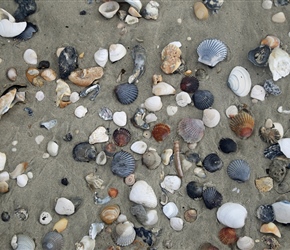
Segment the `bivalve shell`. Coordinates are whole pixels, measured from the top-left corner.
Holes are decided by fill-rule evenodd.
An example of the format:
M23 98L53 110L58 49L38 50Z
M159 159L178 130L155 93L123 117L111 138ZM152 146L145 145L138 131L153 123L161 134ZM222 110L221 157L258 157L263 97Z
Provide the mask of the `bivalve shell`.
M259 206L256 212L257 212L257 215L258 219L265 223L273 222L275 218L273 207L272 205L262 205L260 206Z
M280 147L280 149L284 155L288 158L290 158L290 138L283 138L279 140L278 139L278 143Z
M121 223L120 223L116 225L111 234L111 236L112 238L115 243L116 244L120 246L127 246L131 244L134 241L136 234L132 223L128 221L125 222Z
M91 144L107 142L109 139L109 137L107 133L107 129L105 127L101 126L99 126L99 127L95 129L89 137L89 143Z
M186 106L192 102L192 100L190 96L187 92L181 91L183 92L181 92L177 94L175 100L176 98L176 101L177 105L181 107L185 107Z
M275 36L271 35L267 35L261 42L262 45L266 45L270 47L272 49L273 49L280 46L280 39ZM273 2L269 0L265 0L263 1L268 1L272 3Z
M135 160L133 156L128 152L124 151L120 151L116 153L115 152L111 165L111 170L113 173L114 174L120 177L126 177L135 172Z
M227 84L230 89L238 96L243 97L249 94L251 87L252 84L250 75L248 71L244 68L240 66L237 66L233 68L228 78L228 82Z
M273 1L271 0L263 0L262 4L262 8L266 10L270 10L271 9L273 5Z
M125 146L130 142L131 138L131 132L124 128L119 128L115 130L114 129L113 135L113 139L116 145L120 147L124 147Z
M153 85L152 89L152 93L157 96L172 95L174 95L176 92L175 88L173 87L169 84L165 82L160 82L155 85Z
M104 3L100 5L99 9L98 9L101 14L106 18L109 19L111 18L116 14L120 7L119 3L115 1L111 1L107 2L104 2Z
M169 135L171 131L170 127L167 124L160 123L156 124L153 128L152 133L153 138L158 142L164 141Z
M138 95L138 89L136 85L134 84L124 83L115 87L114 92L118 100L121 104L127 105L132 103L137 99Z
M260 101L264 101L265 100L266 92L264 88L263 87L259 85L255 85L255 87L254 85L251 91L250 96L250 97L256 99Z
M201 2L195 2L193 8L194 6L194 12L197 18L197 19L202 20L207 20L208 18L208 10L205 5Z
M203 137L204 135L205 127L203 121L198 119L190 118L184 118L179 122L178 126L177 133L183 138L185 142L190 143L196 143L200 141Z
M283 12L279 12L275 14L272 16L272 21L276 23L284 23L286 20L285 14Z
M182 219L177 217L174 217L170 218L170 225L172 228L173 229L176 231L181 231L183 229L183 225L184 223Z
M219 150L223 151L222 152L227 154L232 152L236 152L237 150L237 143L233 140L230 138L222 138L219 142Z
M6 163L6 154L1 152L0 153L0 170L1 172L4 168Z
M270 223L264 224L262 225L260 229L261 234L262 233L266 233L273 234L278 237L281 238L281 234L278 228L273 222L268 222Z
M31 49L28 49L24 52L23 57L24 61L28 64L35 65L37 64L37 55L35 51Z
M55 206L55 210L57 214L62 215L70 215L74 213L75 211L75 204L74 206L73 202L66 198L62 197L60 198L58 198Z
M194 104L197 109L203 110L208 109L212 106L214 102L214 98L213 94L210 91L206 90L198 90L193 94L192 99Z
M49 154L49 155L54 157L58 155L59 145L54 141L49 141L47 145L47 151Z
M278 47L277 47L273 49L269 57L269 60L268 60L270 71L272 72L273 80L276 81L283 77L286 77L290 72L290 57L288 53L284 50Z
M42 240L42 248L45 250L59 249L59 250L63 248L64 242L63 237L60 233L53 231L47 233Z
M22 234L19 234L14 236L11 241L11 245L13 249L20 250L34 250L36 246L34 240L30 237L26 235ZM15 237L16 241L14 244L14 237Z
M267 45L260 45L260 46L254 49L249 51L248 54L248 60L256 66L260 67L264 67L267 65L268 61L271 51L270 47Z
M167 218L171 219L171 218L176 216L177 215L179 210L178 209L178 208L174 202L168 202L165 206L164 204L162 211L163 209L163 212Z
M104 72L102 67L99 67L95 66L97 67L84 68L86 69L72 71L68 77L70 81L77 85L82 87L86 87L92 84L95 80L99 79L103 76Z
M230 118L230 127L233 132L235 132L236 135L242 139L245 139L251 136L252 135L255 123L253 116L251 115L247 112L241 111L236 115Z
M286 224L290 223L290 202L286 200L282 201L276 202L272 204L273 210L274 212L275 220L280 223Z
M231 161L229 165L228 164L227 172L230 178L238 182L244 182L250 179L250 167L248 163L244 160L240 159L236 159L236 160Z
M137 141L133 143L130 148L132 151L138 154L142 154L141 155L145 153L147 148L147 144L143 141Z
M263 177L255 180L255 184L257 188L260 192L266 192L270 191L273 187L273 179L270 177Z
M250 250L254 249L255 243L255 242L251 237L247 236L242 236L244 237L239 237L238 241L237 242L237 247L241 250Z
M228 227L224 227L219 231L219 235L218 236L220 240L223 244L231 246L231 245L235 244L238 239L236 232L237 231L233 228Z
M220 113L215 109L212 108L208 109L204 109L203 111L203 115L202 120L205 126L209 127L210 128L216 127L220 121Z
M220 170L223 166L223 162L219 156L215 153L210 153L212 154L207 155L203 161L203 166L206 170L210 172L214 172Z
M18 74L17 76L17 70L15 68L11 67L12 68L7 69L6 73L7 77L10 81L15 82L17 78Z
M173 192L177 190L180 188L181 184L181 179L177 176L171 175L169 175L164 178L163 182L160 183L161 187L165 189L171 193L175 193Z
M144 103L146 109L149 111L155 112L160 110L161 109L163 105L162 104L161 98L158 96L154 96L147 98Z
M57 76L56 72L54 70L47 68L49 69L44 69L40 74L41 77L45 80L50 82L55 80Z
M197 218L197 213L196 209L189 209L185 211L184 214L184 218L187 222L191 223L195 221Z
M123 46L125 45L119 44L111 44L109 48L109 58L111 62L115 62L120 60L126 55L127 51L125 47Z
M156 210L149 210L147 213L147 220L142 224L149 226L151 226L157 223L158 221L158 215Z
M20 187L25 187L27 185L28 181L28 176L25 174L20 174L22 175L18 175L17 178L17 185Z
M75 110L74 113L77 118L83 118L86 114L88 111L88 109L82 105L78 106Z
M12 21L14 18L12 20L4 19L0 20L0 36L4 37L8 37L8 38L17 36L21 34L26 28L27 26L27 22L18 22ZM2 10L3 12L3 9Z
M118 112L115 112L113 115L113 122L118 126L122 127L126 125L127 123L127 116L126 112L122 111Z
M193 199L198 199L202 197L203 189L203 185L199 183L194 181L191 181L187 184L186 189L187 193L190 198Z
M109 54L108 50L103 48L99 48L98 51L96 51L94 55L94 59L97 64L102 67L106 67L105 66L108 60Z
M212 208L219 207L221 205L223 198L221 193L216 190L217 189L213 187L209 187L204 190L203 189L202 197L206 207L209 209L214 209Z
M108 205L103 208L100 214L100 217L103 222L107 224L111 224L115 221L116 221L118 217L120 214L120 207L116 204L111 204L113 205Z

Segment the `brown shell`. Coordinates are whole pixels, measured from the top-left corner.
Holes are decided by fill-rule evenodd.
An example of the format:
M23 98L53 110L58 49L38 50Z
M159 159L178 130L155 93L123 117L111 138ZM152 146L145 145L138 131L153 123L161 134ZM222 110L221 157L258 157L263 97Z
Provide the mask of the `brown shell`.
M38 76L39 76L40 73L38 69L33 67L29 67L26 72L26 77L29 82L32 83L34 78Z
M236 232L236 230L232 228L228 227L223 227L219 232L219 238L222 243L226 245L231 245L237 242L238 238Z
M105 149L103 149L107 156L111 157L116 153L117 149L116 145L113 143L109 143L105 145L104 148Z
M85 87L90 85L90 84L96 80L101 78L103 75L103 68L101 67L92 67L86 69L73 71L68 77L70 81L79 86Z
M235 115L235 116L230 118L230 127L233 132L235 132L236 135L242 139L246 139L246 138L250 137L253 131L255 122L253 116L252 116L248 113L244 111L242 111Z
M118 217L120 213L120 207L116 204L111 204L113 205L108 205L103 208L100 214L100 217L103 222L107 224L112 224Z
M168 136L170 133L170 128L167 124L160 123L156 124L153 128L152 133L153 138L158 142L164 141Z
M8 182L2 181L0 183L0 193L7 193L9 191L9 187L7 183Z
M271 35L267 35L261 42L261 45L267 45L272 49L273 49L280 46L280 39L276 37Z
M113 139L117 146L122 147L127 145L131 139L131 134L127 129L123 128L120 128L116 129L113 133Z
M255 180L255 184L257 188L260 192L266 192L270 191L273 187L273 179L270 177L262 177L260 178Z
M209 16L208 10L205 5L201 2L196 2L194 5L194 12L197 18L197 19L201 20L205 20L208 19L208 14Z
M108 189L108 195L112 198L116 198L118 195L118 189L112 187Z
M193 222L197 219L197 211L194 209L189 209L185 211L184 214L184 219L188 222L192 223Z
M203 137L204 135L205 127L203 121L199 119L189 118L183 118L179 123L178 125L177 132L184 140L185 142L190 143L196 143L200 141Z
M259 130L259 135L262 140L263 141L267 143L273 144L277 143L280 138L281 140L281 136L278 130L274 128L270 128L262 127Z
M181 50L175 45L173 44L169 44L162 50L161 54L161 58L163 62L161 66L161 69L167 74L171 74L178 69L181 64L181 60L180 58L181 54Z

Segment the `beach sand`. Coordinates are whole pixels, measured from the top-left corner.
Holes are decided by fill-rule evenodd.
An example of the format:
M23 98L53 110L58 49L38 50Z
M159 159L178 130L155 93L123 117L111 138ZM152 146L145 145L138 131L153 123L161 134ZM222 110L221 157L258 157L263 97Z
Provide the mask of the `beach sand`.
M271 16L282 10L289 19L289 6L274 7L270 10L264 10L261 6L261 1L226 1L217 14L210 13L208 20L204 21L197 20L193 12L194 1L159 1L160 11L157 21L140 19L138 24L125 25L126 33L116 27L121 21L117 16L107 21L98 11L99 3L88 4L85 0L77 1L36 1L38 10L27 19L37 25L39 30L29 41L20 42L5 38L0 38L2 63L0 64L1 92L12 84L6 77L6 70L11 67L16 67L18 74L16 84L26 84L26 101L16 105L1 117L0 150L8 156L4 171L12 172L18 163L25 161L29 163L26 172L32 171L33 177L24 188L18 187L15 180L9 180L9 192L0 196L0 213L7 211L11 216L9 222L0 221L1 249L10 249L10 242L13 235L22 233L34 238L37 249L42 249L41 240L46 233L52 230L54 224L64 216L58 215L54 209L57 198L62 197L68 198L81 197L82 203L74 215L67 216L68 226L62 233L64 240L64 249L75 249L74 244L88 234L91 223L100 221L99 213L104 205L94 204L94 193L90 191L84 177L94 171L103 181L104 190L97 190L99 197L106 197L109 186L117 188L120 194L109 203L119 205L121 210L136 227L142 226L130 212L131 203L129 197L130 187L125 184L122 178L112 174L110 167L112 159L110 158L105 166L97 166L95 162L86 163L76 162L72 156L72 149L79 142L87 141L90 134L99 126L108 127L111 134L118 127L111 121L103 121L98 114L101 107L109 107L113 112L125 111L130 119L136 110L151 95L152 79L153 74L161 74L164 81L175 87L178 94L182 74L167 75L162 72L160 54L163 48L172 41L181 41L182 56L188 68L193 71L199 68L206 69L210 79L200 81L199 89L212 91L215 99L212 107L218 110L221 116L220 123L214 128L206 128L204 137L193 151L200 154L202 159L212 152L216 152L223 161L223 169L214 173L206 172L207 178L201 179L193 174L194 165L185 172L180 189L173 194L168 194L169 200L175 202L179 210L178 217L183 218L184 211L194 207L198 213L197 221L191 223L185 222L182 231L176 232L170 226L169 221L163 213L161 203L156 208L159 219L154 228L163 230L153 246L156 249L165 249L164 241L172 240L172 249L197 249L203 242L209 242L221 249L231 249L221 243L218 237L218 231L224 226L217 221L216 213L217 208L210 210L206 208L202 200L193 200L186 194L186 185L191 181L197 181L216 188L223 195L223 202L236 202L246 207L248 214L244 228L237 229L237 236L249 236L257 242L254 249L265 249L266 245L260 241L264 234L259 232L262 222L257 219L256 210L260 205L273 203L278 200L289 199L289 194L281 195L274 190L262 194L255 186L255 179L265 176L271 161L264 157L263 151L268 145L260 140L258 131L268 117L282 124L285 132L284 137L288 137L289 115L277 113L278 106L290 108L289 97L289 76L277 82L283 93L279 96L268 95L263 102L253 103L250 96L238 97L227 86L227 81L230 71L236 66L242 66L249 71L253 86L273 77L268 67L260 68L253 65L247 58L248 51L259 46L261 40L268 34L277 35L286 49L289 43L289 21L281 24L271 22ZM57 48L71 45L80 53L84 52L84 57L79 60L79 68L86 68L96 66L93 55L101 47L106 48L115 43L122 43L127 49L126 57L115 63L108 62L104 69L104 76L98 81L102 89L94 103L85 97L63 109L56 106L55 81L46 83L41 87L35 87L28 82L25 76L25 72L29 66L23 60L23 52L29 48L35 50L38 56L38 61L48 60L54 70L58 72ZM144 138L142 130L134 127L128 119L126 127L132 134L131 142L121 149L130 152L131 143L141 139L160 154L164 149L173 148L174 141L179 140L181 153L188 151L188 146L177 133L177 124L184 117L202 119L202 111L191 105L180 107L174 116L168 117L166 110L167 105L176 105L175 96L162 96L163 108L157 112L158 122L168 124L171 129L170 135L162 142ZM147 51L146 71L138 83L139 95L136 101L129 105L121 105L113 93L117 77L122 68L126 70L123 80L124 83L132 73L133 65L131 50L139 41L143 40L141 44ZM255 128L251 137L245 140L240 139L229 129L229 120L225 114L226 108L233 104L238 105L247 104L255 119ZM200 63L195 49L206 38L216 38L221 40L227 45L229 52L227 59L212 69ZM160 186L162 175L176 174L173 161L169 166L160 166L154 170L147 169L141 162L142 155L133 154L136 160L135 176L137 180L145 180L154 190L159 201L162 192ZM238 183L228 177L226 170L229 163L235 159L243 159L249 163L251 170L250 179L245 183ZM107 226L96 238L96 249L105 249L114 245L109 232L115 227L116 223ZM218 150L218 141L225 136L234 139L238 145L238 151L231 154L225 154ZM282 236L279 240L282 249L290 249L289 227L277 223ZM51 139L59 144L58 156L43 159L47 144ZM26 221L20 221L14 214L14 210L23 207L28 209L29 217ZM52 222L46 226L39 224L39 216L45 210L53 216ZM13 14L18 5L14 1L2 1L1 7ZM79 104L87 107L88 112L84 118L75 118L74 111ZM139 237L137 242L121 249L147 249L148 247ZM49 131L39 126L40 122L57 119L57 125ZM41 103L35 99L35 93L40 90L44 91L45 97ZM73 136L72 141L67 142L62 139L69 131ZM35 137L39 135L44 135L44 140L40 145L36 144ZM83 89L67 81L72 92ZM69 180L69 186L62 185L60 180L65 177ZM33 117L23 110L26 106L33 110ZM99 153L104 144L94 144ZM81 10L86 10L86 15L79 15ZM12 141L18 141L17 145L12 145ZM239 193L232 189L240 189ZM142 1L144 5L149 1Z

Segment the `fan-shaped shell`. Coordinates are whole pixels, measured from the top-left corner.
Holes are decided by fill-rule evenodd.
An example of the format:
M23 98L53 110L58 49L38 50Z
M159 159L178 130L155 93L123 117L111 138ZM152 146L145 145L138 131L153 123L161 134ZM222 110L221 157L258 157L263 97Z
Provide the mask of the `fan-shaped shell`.
M115 87L114 92L118 100L121 104L127 105L132 103L137 99L138 95L138 89L136 85L134 84L124 83Z
M248 60L255 65L255 66L264 67L267 65L268 61L271 51L270 47L266 45L260 45L260 46L254 49L249 51L248 56Z
M178 126L177 133L183 138L185 142L190 143L194 143L198 142L203 138L205 129L203 122L201 120L192 118L184 118L179 122Z
M127 129L123 128L120 128L116 129L113 133L113 139L117 146L122 147L126 146L130 141L131 139L131 134Z
M216 153L212 153L208 155L207 155L203 161L203 166L206 170L210 172L214 172L221 169L223 165L223 162L220 158Z
M227 54L227 48L225 44L221 41L217 39L207 39L203 41L202 41L197 48L198 57L199 55L198 61L204 64L212 67L216 66L216 64L222 61L226 58Z
M240 66L237 66L233 68L228 78L228 82L227 84L230 89L238 96L243 97L249 94L251 87L252 84L249 72L244 68Z
M100 214L100 217L103 222L107 224L112 224L118 217L120 213L120 207L116 204L111 204L113 205L108 205L103 208Z
M200 198L202 197L203 189L203 185L194 181L191 181L187 184L186 189L187 193L190 198L195 199Z
M216 109L210 108L211 109L207 109L203 110L203 116L202 120L204 123L204 125L210 128L217 126L220 121L220 114Z
M245 161L241 159L237 159L230 162L229 166L228 164L227 172L230 178L238 182L244 182L250 179L250 168L249 164Z
M170 133L170 128L167 124L160 123L156 124L153 128L152 133L153 138L158 142L164 141L169 135Z
M126 177L134 172L135 168L135 160L133 156L128 152L124 151L120 151L114 154L111 166L111 171L115 174L121 177Z
M193 94L192 99L194 104L197 109L204 110L210 108L214 102L214 97L212 93L210 91L206 90L198 90Z
M222 194L217 191L216 188L212 187L209 187L205 189L202 194L202 197L206 207L209 209L214 209L212 208L219 207L221 204L223 199Z
M134 241L136 234L132 223L128 221L125 221L127 222L117 224L115 228L113 230L111 234L111 236L113 240L115 243L116 244L120 246L127 246L131 244Z
M179 210L178 209L175 203L173 202L168 202L167 204L163 206L163 212L166 216L166 217L170 219L170 218L175 217L178 213Z
M244 237L239 237L239 238L237 242L237 247L242 250L249 250L254 249L255 243L255 241L251 238L248 236L242 236Z
M255 123L253 116L252 117L249 113L242 111L243 112L239 112L236 116L230 118L230 127L233 132L239 137L243 139L250 137L253 131Z
M61 234L54 231L52 232L48 232L44 237L42 240L42 248L45 250L61 250L63 247L64 242L63 237Z
M219 148L223 153L227 153L227 154L232 152L236 152L237 150L237 143L233 140L230 138L222 138L219 142Z
M199 85L199 81L196 77L192 76L185 76L181 81L180 85L180 89L183 91L184 91L188 93L193 93L198 89Z
M227 227L223 228L219 231L219 238L222 243L226 245L231 245L235 244L238 239L236 232L237 231L233 228Z

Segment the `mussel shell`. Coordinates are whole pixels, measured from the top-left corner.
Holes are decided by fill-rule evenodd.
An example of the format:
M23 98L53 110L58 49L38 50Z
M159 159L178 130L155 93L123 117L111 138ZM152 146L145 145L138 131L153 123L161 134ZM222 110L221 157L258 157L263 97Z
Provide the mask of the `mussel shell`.
M193 94L192 99L194 104L196 108L200 110L204 110L210 108L214 102L214 97L212 93L210 91L206 90L198 90Z
M169 136L170 132L170 128L167 124L159 123L157 124L153 127L152 134L153 138L158 142L160 142L164 140Z
M117 128L113 133L113 139L116 145L120 147L124 147L125 146L130 142L131 138L131 134L127 129L123 128Z
M18 1L14 1L19 4L18 7L14 13L13 16L17 22L25 21L26 17L36 12L37 6L35 0L16 0Z
M241 159L237 159L232 161L231 161L227 169L228 176L232 179L238 182L244 182L250 179L250 168L249 164L245 161Z
M116 153L115 152L111 165L111 170L112 172L120 177L126 177L133 173L134 173L135 167L135 160L133 156L128 152L124 151L120 151Z
M212 187L209 187L205 189L202 194L202 197L206 207L209 209L213 209L213 208L221 206L222 201L223 199L222 194L217 191L216 188Z
M76 50L71 46L66 46L62 51L58 59L59 71L59 75L61 79L67 79L68 77L71 73L73 71L78 67L78 54Z
M64 242L63 237L61 234L54 231L47 233L42 240L42 248L45 250L61 250L63 247Z
M230 138L222 138L219 142L219 151L220 149L223 153L227 153L227 154L232 152L236 152L237 150L237 143L233 140Z
M187 184L186 189L187 193L190 198L194 199L198 199L202 197L203 189L203 185L199 183L194 181L191 181Z
M284 155L281 150L280 147L281 146L277 143L275 144L273 144L268 147L264 149L264 156L269 159L272 160L277 157L279 156L283 156Z
M223 162L217 154L213 153L212 153L208 155L207 155L203 161L203 166L206 170L210 172L214 172L220 170L222 168L223 164Z
M21 40L25 40L24 41L28 40L32 37L34 33L38 32L38 27L32 23L31 22L27 22L27 25L24 31L14 38Z
M118 100L121 104L127 105L132 103L137 99L138 95L138 89L136 85L134 84L124 83L115 87L114 92Z
M196 77L192 76L185 76L181 81L180 85L180 89L183 91L184 91L188 93L193 93L198 89L199 85L199 81Z
M257 215L258 219L259 219L263 222L266 223L273 222L275 218L274 211L272 205L262 205L258 207L257 211Z
M73 156L74 160L82 162L88 162L92 160L95 160L97 152L96 151L93 145L92 145L88 142L81 142L74 146L73 151Z
M204 135L205 127L203 121L198 119L190 118L183 118L179 123L178 125L177 132L184 140L185 142L190 143L196 143L200 141L203 137Z
M248 54L248 60L256 66L263 67L267 66L269 55L270 57L271 50L269 46L266 45L262 45L254 49L249 51Z

